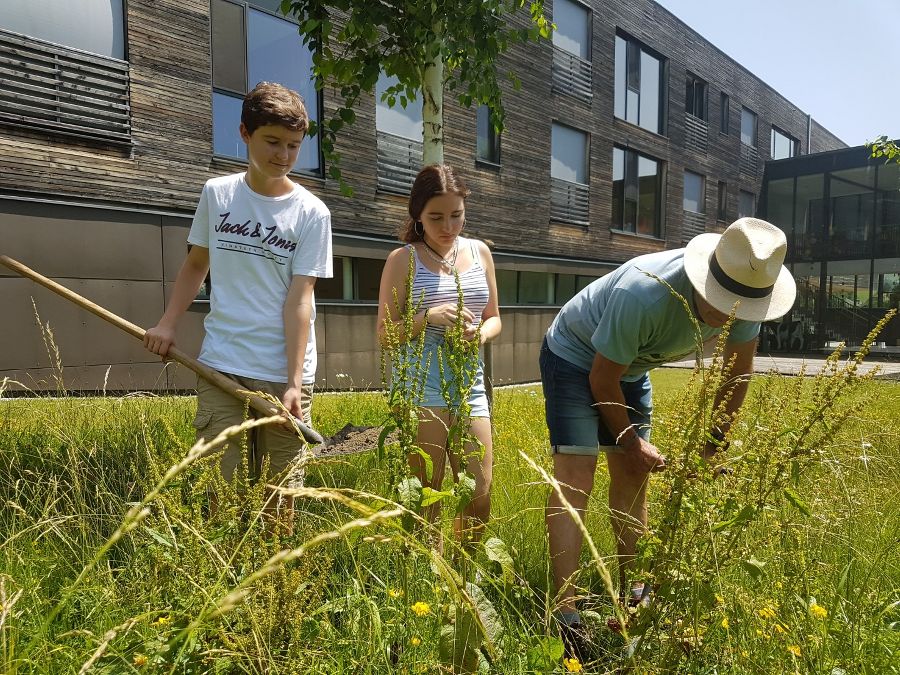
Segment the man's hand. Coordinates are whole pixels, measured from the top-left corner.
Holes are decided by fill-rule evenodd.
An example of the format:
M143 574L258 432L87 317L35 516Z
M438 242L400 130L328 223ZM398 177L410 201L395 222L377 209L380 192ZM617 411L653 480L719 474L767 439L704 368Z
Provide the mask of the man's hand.
M643 473L660 472L666 470L666 459L658 450L655 446L642 438L632 431L627 441L618 443L623 449L625 455L633 465L636 470Z
M170 346L175 345L175 328L162 324L158 325L146 331L143 342L145 347L151 352L159 355L165 360Z

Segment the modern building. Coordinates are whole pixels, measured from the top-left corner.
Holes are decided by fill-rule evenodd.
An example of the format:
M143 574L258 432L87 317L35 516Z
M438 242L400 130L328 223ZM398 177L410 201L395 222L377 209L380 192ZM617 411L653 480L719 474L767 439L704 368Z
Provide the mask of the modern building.
M465 108L445 98L445 158L465 176L472 191L467 210L467 233L493 242L505 329L493 350L495 381L527 381L537 377L537 349L558 307L588 282L635 255L681 246L696 233L719 230L738 216L755 213L766 161L845 147L815 120L651 0L546 0L546 10L558 28L551 41L517 46L497 63L498 72L516 72L522 87L504 86L505 130L497 135L485 107ZM155 324L186 249L185 238L200 187L210 177L241 170L244 150L237 132L241 96L259 80L280 81L302 92L314 119L324 120L338 104L332 91L316 92L310 74L311 54L298 38L296 23L278 14L280 0L6 0L0 24L0 250L143 326ZM405 196L421 160L421 118L415 105L391 108L376 95L360 103L356 121L339 140L343 174L356 192L345 198L326 171L316 137L306 140L293 177L327 202L333 213L335 279L317 284L320 384L330 387L379 383L379 361L374 328L379 275L405 211ZM71 389L167 389L192 387L193 376L164 368L132 339L26 281L0 269L0 308L7 327L0 335L0 373L37 390L56 386L35 313L52 328L65 370L64 383ZM184 322L178 344L188 351L198 349L205 306L201 296ZM391 83L382 77L378 93Z
M869 148L857 147L767 163L760 207L766 218L783 229L789 238L789 266L798 282L798 299L792 312L780 321L769 325L766 346L772 351L830 351L842 341L849 347L857 346L890 308L900 309L900 164L871 158ZM875 344L872 354L900 355L900 320L888 325Z

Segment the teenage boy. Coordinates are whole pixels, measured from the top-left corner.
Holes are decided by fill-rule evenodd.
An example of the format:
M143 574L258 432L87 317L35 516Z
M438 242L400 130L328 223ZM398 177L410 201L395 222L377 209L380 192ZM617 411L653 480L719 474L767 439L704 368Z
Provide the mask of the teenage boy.
M695 327L680 299L673 295L668 285L688 301L705 343L716 339L734 306L736 319L731 328L724 360L735 358L730 380L716 396L716 407L723 400L730 420L744 399L753 364L760 322L772 320L791 310L797 289L789 271L783 265L787 243L782 231L765 221L743 217L728 227L723 234L707 233L693 238L686 248L639 256L586 287L563 307L548 331L539 357L555 474L564 496L582 518L592 489L598 456L604 454L609 473L609 503L612 525L617 542L621 595L635 604L647 597L642 584L629 589L629 568L635 556L637 541L647 525L646 487L650 472L664 470L666 461L649 439L652 404L648 371L665 363L679 360L695 351ZM584 641L573 585L582 545L582 531L553 491L546 512L552 570L560 601L558 615L567 652L579 657ZM710 443L701 451L708 460L718 448ZM711 433L722 442L729 423Z
M213 280L199 361L232 377L248 390L265 392L279 398L290 413L304 419L304 369L313 308L313 291L316 277L332 277L331 226L329 210L319 199L287 177L295 163L308 126L308 116L299 94L279 84L262 82L244 97L239 132L249 151L247 172L211 179L204 186L187 241L192 246L178 274L168 306L158 324L146 332L145 347L164 357L174 341L177 322L192 302L208 271ZM288 425L270 424L250 431L248 464L251 475L258 475L264 459L268 457L270 481L280 479L298 454L302 442ZM197 379L198 403L194 424L198 436L210 440L226 428L244 421L245 404L201 379ZM233 436L224 448L219 465L227 482L242 463L241 439ZM287 499L285 517L290 522L292 501Z

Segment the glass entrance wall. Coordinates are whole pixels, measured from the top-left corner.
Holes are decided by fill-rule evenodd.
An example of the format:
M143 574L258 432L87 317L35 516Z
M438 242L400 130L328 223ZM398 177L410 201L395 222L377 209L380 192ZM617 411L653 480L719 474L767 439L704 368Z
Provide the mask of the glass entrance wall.
M892 307L900 309L900 165L871 159L864 147L842 150L767 163L760 208L762 216L785 231L789 245L787 264L797 281L798 295L793 310L779 321L766 326L762 348L777 351L823 353L843 342L853 347L859 345L877 321ZM873 352L900 358L900 320L894 320L880 336Z

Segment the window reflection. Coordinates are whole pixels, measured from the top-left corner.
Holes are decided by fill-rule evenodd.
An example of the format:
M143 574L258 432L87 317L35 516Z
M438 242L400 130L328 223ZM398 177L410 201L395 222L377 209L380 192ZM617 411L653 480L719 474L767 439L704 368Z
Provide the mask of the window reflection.
M613 184L612 227L623 231L659 237L661 233L660 205L662 201L661 163L655 159L641 155L633 151L614 147L613 154Z
M483 104L478 106L476 117L477 134L476 147L476 158L480 160L495 164L500 164L500 136L493 124L490 117L490 110L488 106Z
M664 124L662 117L661 94L663 67L663 60L650 53L639 43L629 38L617 35L615 45L615 83L614 112L616 117L638 125L655 133L663 133Z
M213 70L213 146L215 154L246 160L246 148L239 134L240 111L244 95L261 81L276 82L298 92L304 101L310 120L319 121L318 96L315 89L311 51L298 37L297 24L248 5L227 0L214 0L211 6L211 19ZM304 138L294 171L318 171L320 165L318 136ZM262 4L266 9L271 3L250 2L251 6Z
M582 184L588 184L588 136L585 132L553 122L551 133L551 177Z

